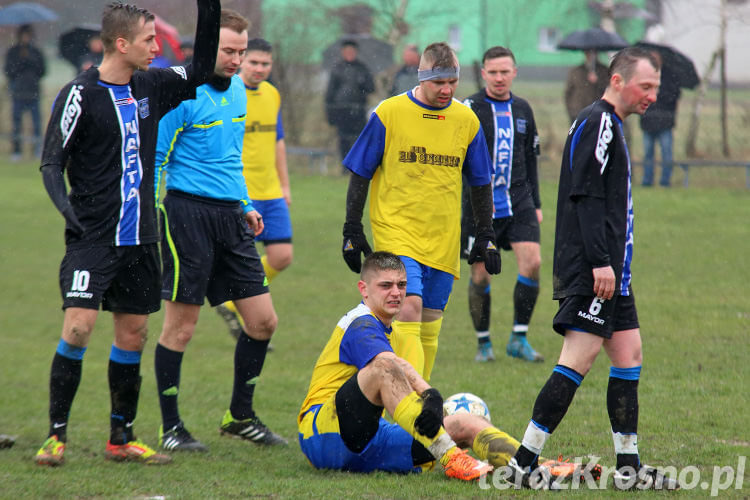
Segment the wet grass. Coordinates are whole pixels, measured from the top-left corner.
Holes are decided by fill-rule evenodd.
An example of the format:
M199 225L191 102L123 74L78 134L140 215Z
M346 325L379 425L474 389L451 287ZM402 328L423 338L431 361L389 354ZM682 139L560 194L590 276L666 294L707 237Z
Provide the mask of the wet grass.
M39 468L32 458L47 433L49 365L59 337L62 318L56 273L63 253L62 220L46 196L35 164L0 164L0 273L2 280L0 351L0 432L18 436L15 447L0 451L0 498L373 498L494 498L509 492L447 481L437 472L407 476L384 474L360 475L312 470L296 444L296 414L305 394L312 366L338 318L359 300L354 276L341 260L340 250L346 181L343 177L315 175L295 165L292 172L295 261L270 287L280 321L257 393L256 406L262 419L292 442L287 449L265 449L219 436L217 429L231 393L233 343L218 315L206 307L184 361L180 408L191 431L211 448L206 455L175 455L175 463L162 469L104 462L102 454L108 434L109 406L106 367L112 336L111 316L103 312L85 357L83 379L72 410L66 466L56 469ZM656 465L697 466L703 480L710 480L714 465L737 466L738 457L750 454L747 436L750 409L747 335L750 330L750 303L747 296L750 277L750 193L741 188L702 186L698 181L687 188L636 190L636 245L634 283L644 338L645 361L641 386L640 448L645 462ZM504 273L493 281L492 331L499 361L482 366L474 362L475 343L466 305L467 272L457 284L445 318L433 384L446 396L459 391L475 392L488 402L495 424L520 438L527 423L535 396L549 374L560 347L560 338L549 328L555 309L550 286L556 184L551 173L541 186L544 208L542 290L529 335L533 345L548 358L543 364L524 364L501 355L512 317L511 296L516 271L512 254L504 254ZM587 376L567 416L547 446L550 454L578 455L590 453L601 456L603 465L613 465L611 438L605 404L608 364L602 357ZM159 312L150 319L150 335L142 365L143 383L136 429L140 438L155 446L160 420L153 373L153 352L163 316ZM576 492L577 496L625 498L609 490ZM709 492L699 489L680 493L680 497L705 497ZM724 493L748 497L750 484ZM517 498L534 496L528 492L512 492Z

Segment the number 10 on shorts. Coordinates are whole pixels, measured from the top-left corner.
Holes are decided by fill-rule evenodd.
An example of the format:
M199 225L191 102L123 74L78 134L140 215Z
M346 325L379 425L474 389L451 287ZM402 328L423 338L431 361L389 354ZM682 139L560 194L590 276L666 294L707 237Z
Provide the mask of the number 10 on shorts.
M90 275L89 271L83 270L75 270L73 276L71 288L71 291L87 291L90 281Z

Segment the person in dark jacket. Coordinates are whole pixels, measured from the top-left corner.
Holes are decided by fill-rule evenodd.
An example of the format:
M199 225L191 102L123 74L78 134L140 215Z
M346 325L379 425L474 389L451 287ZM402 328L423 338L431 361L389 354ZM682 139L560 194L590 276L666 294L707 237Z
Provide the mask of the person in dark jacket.
M366 124L367 96L375 90L372 75L365 65L357 59L358 49L357 43L352 40L342 42L341 53L341 59L333 65L325 97L326 115L329 124L337 129L339 137L340 155L344 158Z
M642 186L652 186L654 181L655 143L659 143L661 152L662 170L661 177L659 182L662 187L670 187L673 162L672 148L673 144L673 129L676 123L676 110L681 91L674 78L670 73L668 67L663 67L660 87L657 97L657 101L647 109L640 119L641 128L643 132L643 141L644 157L643 162L644 172L642 180ZM658 52L653 52L656 58L660 60Z
M390 92L391 96L397 95L412 89L418 84L417 72L420 59L420 53L416 44L409 44L404 49L402 57L404 63L394 76Z
M585 51L586 62L571 69L568 74L564 94L565 105L569 118L571 124L581 110L601 97L608 84L608 67L597 60L597 52L594 50Z
M28 111L32 117L35 154L38 154L40 146L41 126L39 109L40 89L39 82L46 72L46 68L44 55L33 43L33 29L29 24L20 26L17 32L17 43L10 48L6 55L4 70L8 80L9 88L12 99L12 121L13 125L12 140L12 159L16 161L20 160L22 151L21 138L22 119L24 112Z

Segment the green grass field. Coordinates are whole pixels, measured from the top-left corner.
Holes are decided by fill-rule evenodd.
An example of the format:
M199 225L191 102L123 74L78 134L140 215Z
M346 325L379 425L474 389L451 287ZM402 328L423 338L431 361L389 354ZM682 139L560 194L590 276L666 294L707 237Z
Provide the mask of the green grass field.
M72 409L65 466L54 469L36 467L32 457L46 436L50 362L59 337L62 319L57 277L63 251L62 220L46 196L36 164L0 164L0 273L2 280L0 351L0 432L18 436L15 447L0 451L0 498L363 498L482 498L542 496L528 491L500 491L447 480L439 472L406 476L383 474L361 475L313 470L298 449L295 417L306 391L312 366L339 317L359 301L354 277L340 257L346 179L312 175L298 168L292 172L295 261L270 287L280 321L256 396L256 409L265 422L292 442L287 449L265 449L219 436L218 426L231 394L233 343L217 314L206 306L184 360L180 404L182 415L192 433L212 449L205 455L176 454L173 465L152 468L103 461L103 448L108 437L109 407L106 368L112 336L111 316L102 313L85 358L83 379ZM750 192L738 187L703 187L694 182L689 189L635 189L636 231L634 282L644 341L644 366L640 390L640 448L644 462L654 465L698 466L701 481L710 481L714 466L737 466L739 457L750 454L748 381L750 377L747 337L750 327L750 259ZM553 164L541 186L544 206L542 292L529 332L533 345L548 358L543 364L528 364L501 356L493 364L474 363L475 343L466 304L467 272L455 286L444 323L433 384L446 396L462 390L477 393L489 404L494 424L520 438L527 424L535 397L554 366L562 339L549 328L556 304L551 300L551 265L556 187ZM605 404L608 364L603 355L588 374L567 416L544 450L550 455L599 455L603 465L613 466L612 444ZM157 313L150 319L150 337L142 363L143 383L136 429L138 436L155 446L160 419L153 372L153 353L163 314ZM511 324L511 294L516 271L512 254L505 253L503 273L493 281L492 329L496 352L501 355ZM574 494L588 498L627 498L611 489L600 491L579 491ZM749 497L750 471L746 471L742 490L721 491L721 496ZM700 488L673 494L687 498L704 498L710 493ZM668 493L645 493L648 497L664 497Z

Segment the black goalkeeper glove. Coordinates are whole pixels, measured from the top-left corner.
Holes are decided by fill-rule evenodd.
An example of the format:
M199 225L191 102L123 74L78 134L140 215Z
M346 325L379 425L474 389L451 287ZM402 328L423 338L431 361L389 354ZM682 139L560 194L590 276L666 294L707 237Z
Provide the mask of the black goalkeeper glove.
M348 266L353 272L357 273L361 272L361 264L362 266L360 252L366 257L372 253L372 250L368 243L361 223L350 223L348 222L344 224L343 233L343 244L342 249L343 257Z
M414 425L416 431L429 438L433 438L439 431L443 421L443 399L438 390L433 387L424 391L421 395L423 402L423 407L421 413L416 417Z
M496 245L493 237L485 234L477 235L468 258L468 263L472 264L475 262L484 262L486 270L489 274L499 274L501 270L501 257Z

